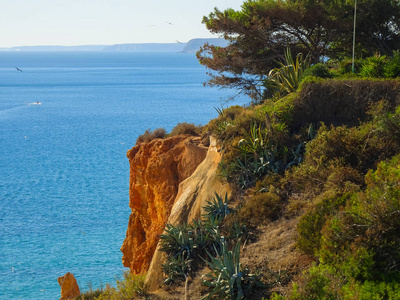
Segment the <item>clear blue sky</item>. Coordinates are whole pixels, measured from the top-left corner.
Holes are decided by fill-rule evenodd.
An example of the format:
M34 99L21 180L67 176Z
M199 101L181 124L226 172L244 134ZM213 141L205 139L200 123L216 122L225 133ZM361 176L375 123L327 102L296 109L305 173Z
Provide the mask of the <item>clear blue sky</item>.
M32 45L82 45L157 42L185 42L192 38L213 37L201 22L203 16L209 14L215 6L222 10L229 7L239 9L244 0L0 0L0 47L6 47Z

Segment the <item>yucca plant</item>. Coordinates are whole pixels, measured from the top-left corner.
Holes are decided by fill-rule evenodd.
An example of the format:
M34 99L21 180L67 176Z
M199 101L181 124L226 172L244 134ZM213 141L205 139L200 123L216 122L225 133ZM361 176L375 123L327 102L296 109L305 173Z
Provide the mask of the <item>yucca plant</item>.
M165 233L160 235L160 243L161 247L160 250L166 253L170 256L175 256L173 257L181 256L186 258L190 258L194 247L193 236L193 228L187 224L183 224L175 226L171 224L166 224Z
M308 53L304 59L302 52L297 55L295 61L293 58L291 52L289 48L287 48L284 54L285 56L286 64L281 63L277 62L282 67L271 70L268 76L270 82L269 86L276 91L278 95L282 96L290 93L296 91L300 83L303 72L310 67L310 57Z
M169 257L166 261L166 263L161 265L163 273L168 277L164 280L164 284L169 284L177 281L184 280L188 275L190 271L193 260L185 258L183 255L177 255L179 256L175 256Z
M221 221L223 220L223 218L231 212L231 210L228 206L227 201L228 203L228 196L229 195L225 194L225 200L220 196L216 193L215 192L215 197L208 201L207 202L205 206L203 208L205 212L205 215L206 219L213 219Z
M234 300L242 299L247 295L253 287L266 287L260 280L260 276L253 274L247 269L242 268L239 260L240 252L240 242L237 243L232 251L228 251L228 246L226 242L222 241L220 252L215 249L217 254L216 257L207 252L210 259L210 261L204 260L211 270L211 272L202 276L202 281L209 289L208 294L201 299L210 299L214 298L221 299L229 299Z

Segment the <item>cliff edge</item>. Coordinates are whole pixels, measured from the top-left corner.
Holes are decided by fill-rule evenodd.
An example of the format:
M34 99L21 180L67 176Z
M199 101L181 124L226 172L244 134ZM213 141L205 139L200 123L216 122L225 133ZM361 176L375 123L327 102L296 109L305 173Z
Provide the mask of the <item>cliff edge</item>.
M199 219L204 212L203 208L207 201L214 197L216 193L220 195L231 194L230 186L221 182L218 177L217 172L218 165L221 160L220 148L215 138L210 137L210 145L206 157L189 178L180 183L178 192L168 219L168 223L175 224L186 223L190 223L194 220ZM160 288L164 279L161 266L165 261L165 258L162 252L158 250L161 245L158 245L151 262L145 282L148 291L153 292Z
M200 138L186 135L181 135L165 139L156 139L146 143L138 144L127 152L130 165L130 200L129 204L132 211L129 220L126 237L121 248L123 255L122 260L125 267L129 267L132 273L136 274L147 272L158 242L158 237L163 231L178 192L179 184L189 177L206 156L208 150L200 142Z

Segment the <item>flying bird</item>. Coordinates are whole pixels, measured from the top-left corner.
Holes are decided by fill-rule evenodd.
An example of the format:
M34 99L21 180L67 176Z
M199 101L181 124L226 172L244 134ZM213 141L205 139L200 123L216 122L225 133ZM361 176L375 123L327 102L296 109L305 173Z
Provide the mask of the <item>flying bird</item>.
M183 43L177 40L176 41L177 43L181 44Z
M175 25L173 23L166 21L166 23L168 23L170 25Z
M22 70L17 67L15 67L17 71L23 72L22 71Z

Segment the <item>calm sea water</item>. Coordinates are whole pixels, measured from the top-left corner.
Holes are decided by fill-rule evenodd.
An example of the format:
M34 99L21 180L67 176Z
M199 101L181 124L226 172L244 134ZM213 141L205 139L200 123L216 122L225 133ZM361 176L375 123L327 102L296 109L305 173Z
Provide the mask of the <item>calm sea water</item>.
M220 107L230 94L217 89L206 88L201 84L207 79L204 68L200 66L193 54L183 54L166 52L94 53L48 53L0 52L0 299L58 299L61 292L56 278L68 272L73 272L82 290L88 290L90 282L95 289L106 283L115 283L115 277L123 274L120 248L124 239L130 212L129 205L129 165L125 152L134 145L136 138L147 129L162 127L169 131L179 122L204 124L217 115L214 107ZM31 104L38 101L43 104L39 105ZM238 99L244 104L247 99Z

